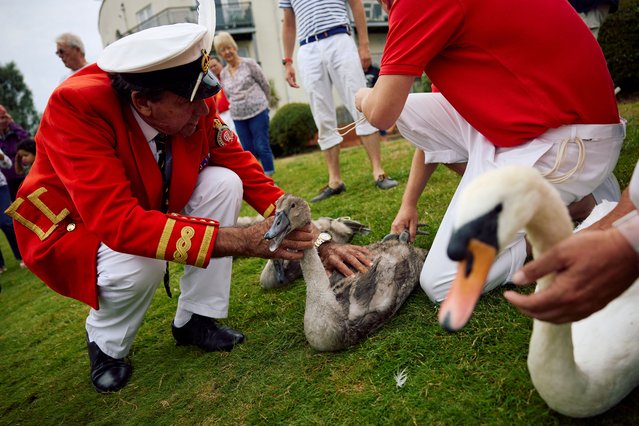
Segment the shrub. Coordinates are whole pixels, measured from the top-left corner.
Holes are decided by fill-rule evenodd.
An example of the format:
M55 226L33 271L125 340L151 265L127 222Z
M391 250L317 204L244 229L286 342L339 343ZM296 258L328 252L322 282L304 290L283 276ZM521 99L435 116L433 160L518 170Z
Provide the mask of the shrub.
M609 69L615 85L621 87L623 95L639 92L639 0L626 0L621 2L617 11L609 15L602 27L598 39L608 63Z
M270 143L276 156L285 155L291 155L309 150L309 143L314 137L317 131L309 105L305 103L289 103L278 110L270 122Z

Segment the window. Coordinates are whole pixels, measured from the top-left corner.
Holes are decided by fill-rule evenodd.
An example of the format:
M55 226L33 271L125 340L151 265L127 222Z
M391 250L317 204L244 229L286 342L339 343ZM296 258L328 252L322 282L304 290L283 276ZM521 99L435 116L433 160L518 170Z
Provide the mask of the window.
M151 4L149 4L137 12L136 11L136 16L138 24L140 24L148 20L152 15L152 11Z

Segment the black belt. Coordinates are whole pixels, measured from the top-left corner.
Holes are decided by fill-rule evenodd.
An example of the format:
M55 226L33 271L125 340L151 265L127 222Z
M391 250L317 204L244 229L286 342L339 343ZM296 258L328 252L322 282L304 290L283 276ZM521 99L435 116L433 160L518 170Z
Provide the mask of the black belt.
M310 36L304 39L300 40L300 46L330 37L331 36L344 33L350 34L350 27L346 25L342 25L340 26L334 27L322 32L315 35Z

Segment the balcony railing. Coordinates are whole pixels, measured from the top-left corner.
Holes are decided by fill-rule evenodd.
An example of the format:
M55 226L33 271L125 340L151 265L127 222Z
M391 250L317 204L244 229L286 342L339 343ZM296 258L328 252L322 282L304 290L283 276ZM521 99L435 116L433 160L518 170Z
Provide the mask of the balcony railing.
M231 5L224 5L217 7L216 22L216 30L229 30L246 28L251 30L254 26L254 23L251 2L243 2ZM165 9L121 35L124 36L146 29L153 27L178 23L197 23L197 9L194 7L173 7Z

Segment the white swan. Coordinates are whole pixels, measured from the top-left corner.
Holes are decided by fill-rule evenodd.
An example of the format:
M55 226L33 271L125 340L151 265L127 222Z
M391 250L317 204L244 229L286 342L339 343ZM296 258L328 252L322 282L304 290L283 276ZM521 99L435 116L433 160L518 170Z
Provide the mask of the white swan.
M307 340L312 347L319 351L336 351L358 343L371 333L383 325L401 306L418 284L420 273L427 251L398 240L372 244L367 247L373 254L373 264L366 273L356 273L348 277L335 272L329 280L319 255L315 249L306 250L300 264L307 287L306 305L304 319L304 329ZM272 239L271 248L276 248L288 233L311 222L310 206L301 198L286 194L278 200L275 220L264 238Z
M639 385L639 279L625 292L600 311L581 321L560 325L534 320L528 355L528 368L534 387L550 408L570 417L588 417L602 413L614 406ZM505 247L521 227L525 228L535 256L572 234L572 224L566 209L555 189L532 168L512 166L487 173L477 179L465 189L459 201L454 233L448 251L452 258L460 261L460 268L454 284L440 310L439 318L443 327L452 331L459 330L467 321L480 294L492 260L499 247ZM537 281L537 292L549 286L553 277L547 276ZM480 248L488 248L488 255Z

